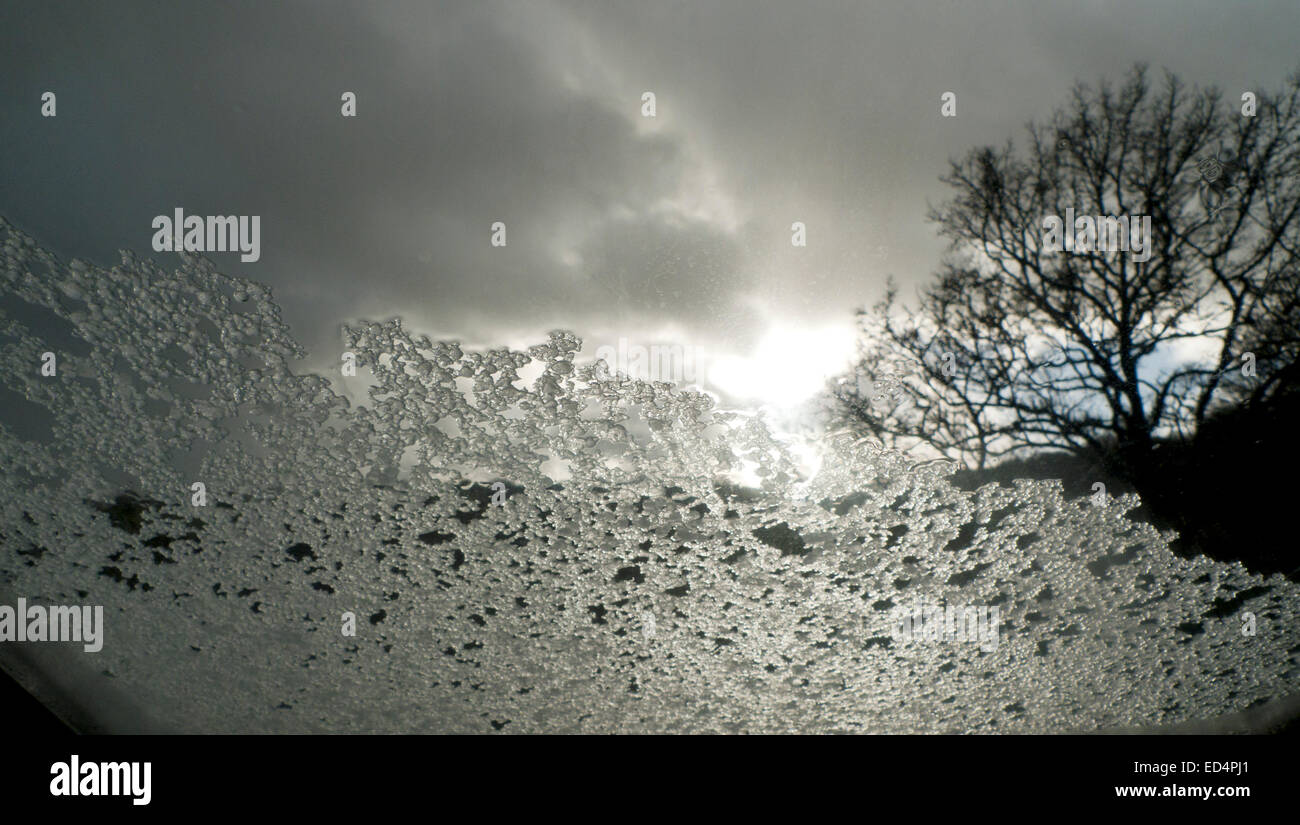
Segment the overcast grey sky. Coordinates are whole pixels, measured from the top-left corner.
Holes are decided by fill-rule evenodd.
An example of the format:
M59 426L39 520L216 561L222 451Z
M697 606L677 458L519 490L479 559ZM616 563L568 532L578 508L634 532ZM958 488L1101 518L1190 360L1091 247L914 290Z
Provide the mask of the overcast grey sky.
M322 362L336 363L340 321L400 315L417 330L481 345L536 343L550 328L569 327L588 340L587 352L622 337L685 342L750 355L773 327L847 332L854 307L877 298L888 273L910 286L930 277L944 251L925 210L947 196L937 179L952 158L978 145L1023 139L1025 122L1051 118L1076 80L1118 79L1138 59L1236 99L1242 90L1276 89L1299 64L1300 2L1115 2L1090 0L847 2L327 2L6 2L0 9L0 214L63 254L114 263L119 246L151 255L152 218L181 206L190 215L261 215L261 261L241 264L237 254L214 254L218 267L271 284L296 335ZM42 92L57 93L58 117L40 117ZM940 117L940 95L957 93L957 118ZM357 93L357 118L340 116L342 92ZM808 247L790 246L793 221L808 225ZM508 246L490 246L490 225L507 224ZM657 118L640 116L644 91L657 96Z

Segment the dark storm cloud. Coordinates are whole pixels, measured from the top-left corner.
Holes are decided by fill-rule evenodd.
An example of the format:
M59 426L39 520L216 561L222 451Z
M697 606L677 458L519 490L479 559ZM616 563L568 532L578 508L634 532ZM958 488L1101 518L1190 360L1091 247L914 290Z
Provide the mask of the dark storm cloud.
M146 21L123 22L104 9L30 12L21 20L29 39L13 56L19 78L10 78L6 143L16 147L3 209L17 222L73 253L109 257L120 243L148 252L150 218L181 204L190 214L261 214L264 254L258 265L219 264L273 283L299 333L312 345L333 344L333 325L322 321L397 314L441 332L487 341L514 323L534 328L581 323L583 313L609 309L593 303L592 275L563 261L613 221L615 234L637 219L676 249L720 243L697 225L675 230L647 210L675 194L686 167L677 139L636 132L637 97L620 112L580 91L561 87L536 45L507 30L508 14L473 5L417 11L424 18L397 42L381 22L356 18L357 8L340 7L332 13L260 6L158 10ZM46 87L59 93L59 118L33 122L29 103ZM338 115L341 90L357 92L359 117L346 120ZM508 224L508 247L491 249L488 229L497 219Z
M709 344L750 344L772 313L808 324L846 324L853 307L878 295L887 272L915 284L931 273L943 248L923 218L947 159L981 143L1000 143L1062 104L1074 80L1117 75L1139 58L1226 91L1276 85L1294 65L1289 39L1300 26L1294 3L1259 4L1230 13L1210 4L1008 3L490 2L482 3L225 3L7 4L1 12L4 162L0 213L69 254L111 258L121 244L148 253L151 218L181 205L190 214L261 214L263 257L256 265L218 256L219 266L272 284L299 339L331 361L340 320L399 314L422 329L483 344L526 341L557 325L604 337L673 326ZM58 93L58 118L38 117L40 92ZM958 118L939 118L939 94L958 93ZM488 229L495 220L507 223L508 247L492 249ZM341 92L358 93L358 118L339 117ZM657 94L658 118L639 117L643 91ZM808 248L789 245L794 220L808 224Z

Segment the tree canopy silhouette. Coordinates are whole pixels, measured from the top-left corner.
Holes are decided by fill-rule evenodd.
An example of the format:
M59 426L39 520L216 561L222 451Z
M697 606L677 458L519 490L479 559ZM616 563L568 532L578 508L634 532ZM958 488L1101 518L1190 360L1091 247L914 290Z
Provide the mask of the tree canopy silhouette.
M1160 440L1190 439L1209 418L1228 409L1265 406L1294 391L1300 344L1300 283L1295 260L1300 249L1300 71L1276 94L1258 93L1255 112L1213 90L1188 89L1170 72L1154 90L1141 63L1120 84L1076 85L1069 103L1046 124L1029 124L1026 153L1013 146L976 148L951 164L943 180L956 194L928 215L952 243L934 282L921 289L916 308L902 306L892 280L883 301L857 314L863 334L855 372L835 389L842 413L889 444L904 450L926 445L945 456L981 470L1000 458L1054 447L1094 460L1123 475L1142 465ZM1045 242L1045 219L1072 210L1081 216L1152 216L1149 259L1123 250L1055 252Z

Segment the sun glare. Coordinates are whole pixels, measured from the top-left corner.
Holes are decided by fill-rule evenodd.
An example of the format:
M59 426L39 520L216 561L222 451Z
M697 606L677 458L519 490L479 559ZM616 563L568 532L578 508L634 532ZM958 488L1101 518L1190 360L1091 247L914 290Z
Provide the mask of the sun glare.
M848 327L836 325L813 329L803 329L775 326L765 335L751 356L729 355L716 358L708 371L709 383L734 397L780 408L794 407L807 400L824 387L827 379L848 368L854 347L854 332Z

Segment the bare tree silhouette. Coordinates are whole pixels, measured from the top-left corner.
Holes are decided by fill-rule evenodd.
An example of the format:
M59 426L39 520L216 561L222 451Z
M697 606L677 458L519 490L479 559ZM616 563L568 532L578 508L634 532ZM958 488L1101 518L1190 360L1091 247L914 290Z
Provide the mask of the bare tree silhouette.
M1070 103L1046 125L1029 124L1028 158L1016 153L1012 144L974 149L941 178L956 195L929 215L952 244L935 281L921 290L917 309L902 306L892 280L883 301L858 313L862 336L857 367L835 390L841 414L895 448L924 447L981 470L1003 456L1023 456L1047 448L1063 449L1138 482L1159 441L1191 438L1209 418L1237 405L1266 406L1295 387L1300 338L1298 253L1300 248L1300 71L1279 94L1259 93L1254 117L1213 90L1189 90L1172 74L1154 91L1140 63L1119 86L1077 84ZM1123 251L1053 252L1044 244L1044 219L1072 208L1081 216L1152 216L1150 259Z

